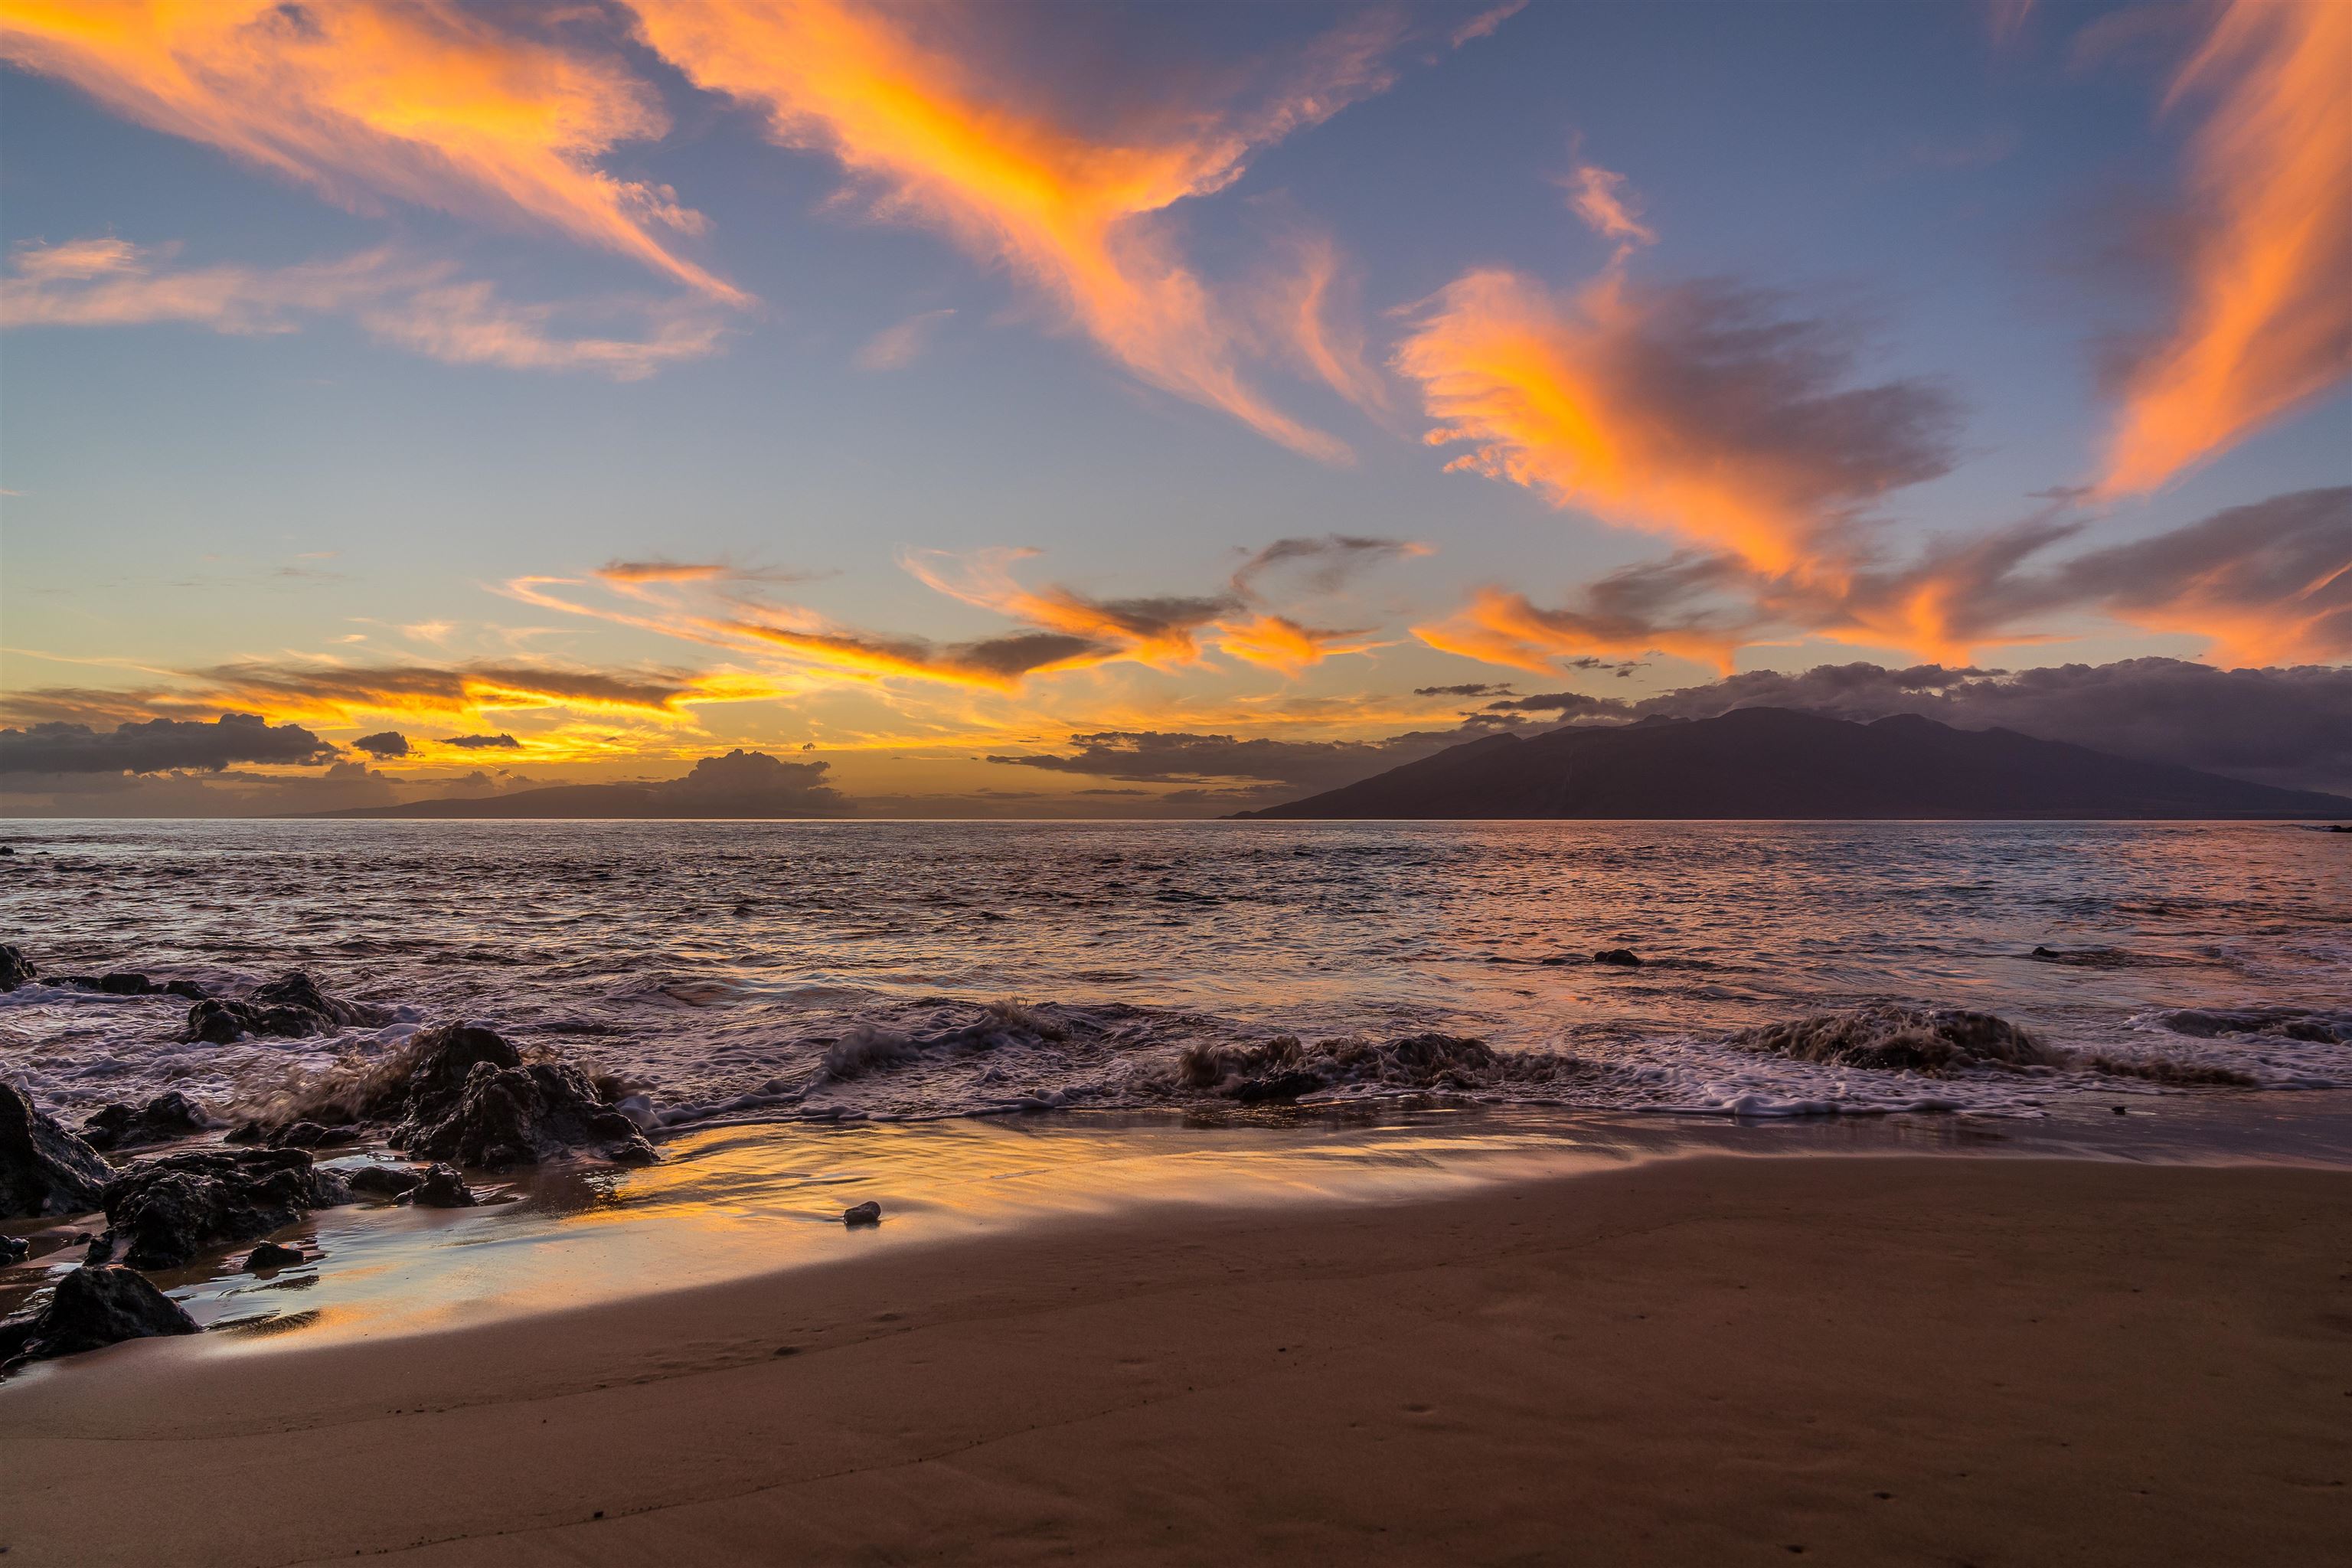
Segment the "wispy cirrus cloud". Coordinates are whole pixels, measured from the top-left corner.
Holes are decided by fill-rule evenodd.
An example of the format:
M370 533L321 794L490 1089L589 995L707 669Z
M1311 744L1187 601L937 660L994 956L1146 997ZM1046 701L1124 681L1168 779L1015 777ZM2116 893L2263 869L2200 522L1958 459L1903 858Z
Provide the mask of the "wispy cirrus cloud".
M530 304L504 300L488 281L462 279L453 263L419 259L385 247L328 260L267 268L237 265L173 266L174 246L143 247L110 238L18 247L9 256L9 277L0 280L0 325L12 330L45 327L117 327L173 321L237 335L295 331L310 317L348 317L378 341L446 363L543 371L587 371L626 381L650 376L664 364L707 356L718 350L723 327L707 308L689 300ZM610 337L558 331L566 321L619 315L633 318L646 329L638 337Z
M1509 270L1472 271L1438 291L1395 353L1396 368L1421 385L1425 411L1441 422L1425 439L1469 448L1447 466L1533 489L1554 505L1737 555L1761 572L1834 577L1845 566L1852 524L1869 503L1948 469L1953 406L1942 391L1918 380L1852 386L1854 333L1832 321L1789 314L1775 296L1717 282L1664 287L1641 285L1614 271L1565 296Z
M1230 415L1286 447L1328 461L1346 458L1343 443L1282 413L1244 376L1242 331L1181 253L1163 216L1179 203L1223 190L1241 176L1253 153L1388 87L1394 74L1386 60L1403 33L1394 13L1367 12L1307 50L1285 82L1250 105L1148 101L1110 132L1083 132L1011 83L984 79L952 50L917 38L906 15L820 0L632 0L642 38L699 86L760 109L778 142L835 157L879 216L934 227L978 259L1003 268L1044 298L1112 359L1151 385Z
M331 4L280 4L274 0L116 0L98 5L0 0L0 59L73 84L119 114L307 184L342 205L365 209L385 197L473 217L542 226L635 259L705 296L740 306L749 297L678 252L668 235L698 234L704 221L666 187L614 176L599 163L616 145L661 137L668 127L656 93L637 77L590 11L463 6L446 0L337 0Z
M854 360L860 369L877 372L893 371L905 368L922 355L933 337L957 311L949 307L918 312L873 335L857 352Z
M2123 405L2099 482L2109 495L2149 490L2352 376L2352 5L2234 0L2214 11L2210 32L2173 81L2167 105L2208 104L2188 151L2187 195L2191 215L2178 315L2127 365L2121 379Z

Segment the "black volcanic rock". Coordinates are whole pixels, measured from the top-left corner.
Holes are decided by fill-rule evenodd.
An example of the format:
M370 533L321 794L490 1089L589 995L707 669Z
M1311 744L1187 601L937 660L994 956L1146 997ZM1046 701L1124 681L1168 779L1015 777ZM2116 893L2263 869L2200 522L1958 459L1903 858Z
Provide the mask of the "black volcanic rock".
M13 992L22 985L37 978L37 967L14 944L0 944L0 993Z
M392 1016L380 1007L326 995L306 973L295 972L258 987L246 999L204 998L191 1007L182 1041L228 1044L242 1037L308 1037L348 1026L382 1025Z
M129 1241L124 1261L137 1268L166 1268L211 1248L257 1238L294 1223L303 1213L347 1201L347 1192L338 1176L314 1167L310 1154L299 1150L213 1150L168 1156L131 1165L106 1184L101 1200L115 1232Z
M407 1166L373 1163L343 1173L345 1184L352 1192L372 1197L393 1199L411 1191L419 1185L423 1178L420 1173Z
M418 1183L406 1193L404 1200L419 1207L451 1208L478 1205L479 1200L476 1194L467 1187L457 1171L447 1163L436 1163L428 1167Z
M95 1149L116 1150L169 1142L202 1133L210 1124L200 1110L180 1091L165 1091L138 1109L120 1102L108 1105L86 1120L80 1136Z
M79 1268L59 1279L49 1302L40 1312L0 1322L0 1360L35 1359L79 1353L131 1339L190 1334L200 1331L185 1311L134 1270L119 1265Z
M1761 1026L1735 1036L1733 1042L1746 1048L1796 1059L1885 1070L1910 1069L1937 1074L1970 1067L2011 1068L2056 1065L2062 1058L2026 1031L1993 1015L1960 1009L1920 1009L1880 1005L1837 1011Z
M52 1117L37 1110L28 1099L12 1086L0 1081L0 1218L70 1214L99 1207L100 1194L112 1173L97 1152Z
M617 1163L651 1163L658 1157L633 1121L596 1099L583 1072L568 1063L537 1062L509 1068L478 1059L470 1067L455 1100L419 1106L391 1135L391 1145L415 1157L490 1169L531 1163L584 1148Z
M1342 788L1243 816L1257 819L1572 818L1683 819L2277 818L2342 817L2352 806L2344 796L2270 787L2171 765L2137 762L2002 730L1962 731L1912 714L1858 723L1778 709L1752 707L1701 721L1658 720L1625 726L1559 728L1524 739L1506 733L1474 741Z

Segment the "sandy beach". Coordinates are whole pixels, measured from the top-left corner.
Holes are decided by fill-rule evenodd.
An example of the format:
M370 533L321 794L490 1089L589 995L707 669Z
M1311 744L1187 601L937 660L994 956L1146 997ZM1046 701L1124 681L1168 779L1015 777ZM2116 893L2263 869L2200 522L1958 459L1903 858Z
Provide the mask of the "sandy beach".
M137 1342L35 1371L0 1390L0 1540L13 1563L272 1564L392 1554L422 1563L1427 1562L2078 1563L2346 1562L2352 1524L2352 1173L2001 1158L1672 1159L1426 1201L1276 1210L1183 1209L1062 1223L449 1332L304 1346L299 1337Z

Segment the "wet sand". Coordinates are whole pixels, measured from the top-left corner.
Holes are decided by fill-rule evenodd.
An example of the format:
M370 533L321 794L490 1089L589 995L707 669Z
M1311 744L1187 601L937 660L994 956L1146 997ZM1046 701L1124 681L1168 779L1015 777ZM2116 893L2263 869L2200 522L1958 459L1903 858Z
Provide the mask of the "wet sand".
M2279 1167L2192 1168L2016 1158L1679 1159L1416 1201L1284 1209L1155 1209L922 1247L458 1331L315 1343L217 1337L124 1345L0 1385L0 1540L12 1563L278 1563L393 1553L420 1563L1356 1562L1512 1563L2326 1563L2352 1559L2352 1173Z

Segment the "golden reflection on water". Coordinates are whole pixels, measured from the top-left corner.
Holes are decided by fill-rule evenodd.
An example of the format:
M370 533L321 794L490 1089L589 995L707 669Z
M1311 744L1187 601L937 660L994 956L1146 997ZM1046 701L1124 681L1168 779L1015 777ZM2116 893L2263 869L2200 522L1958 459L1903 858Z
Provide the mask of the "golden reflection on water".
M1826 1118L1765 1125L1704 1119L1423 1107L1339 1115L1295 1111L1188 1118L1084 1114L832 1126L798 1122L709 1127L668 1140L661 1164L635 1170L565 1165L474 1180L488 1202L467 1210L355 1205L318 1212L287 1239L319 1257L266 1278L241 1271L243 1252L153 1277L205 1325L233 1331L205 1341L207 1353L247 1353L335 1339L425 1332L871 1256L875 1249L929 1245L1015 1228L1186 1205L1234 1207L1409 1201L1522 1179L1685 1154L2004 1153L2211 1162L2237 1157L2352 1164L2352 1120L2332 1096L2267 1097L2263 1116L2234 1101L2205 1113L2187 1096L2158 1115L2041 1121L1962 1118ZM882 1205L879 1227L845 1227L841 1212L870 1198Z

